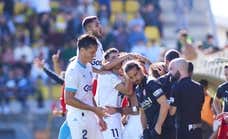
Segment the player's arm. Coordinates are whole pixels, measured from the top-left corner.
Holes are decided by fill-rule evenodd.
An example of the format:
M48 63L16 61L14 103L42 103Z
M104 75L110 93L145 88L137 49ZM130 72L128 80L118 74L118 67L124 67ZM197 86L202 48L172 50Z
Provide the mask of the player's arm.
M147 129L147 121L145 113L143 109L141 107L139 110L140 114L140 118L143 130L146 129Z
M52 59L54 71L59 75L61 74L61 70L59 62L60 50L58 50L57 53L52 55Z
M215 96L213 102L213 107L217 116L219 114L222 112L222 103L220 99Z
M42 60L38 58L36 58L35 60L34 58L34 63L38 68L43 69L43 70L50 78L54 80L59 84L63 85L64 84L64 80L56 74L56 73L44 66L45 64L44 60Z
M169 103L168 105L166 97L167 96L164 95L160 96L157 100L157 101L160 105L159 115L158 118L157 122L155 126L155 130L160 134L161 134L161 129L164 122L167 116L167 115L169 108Z
M64 84L64 80L55 73L49 69L45 67L43 69L44 71L50 78L54 80L59 84L63 85Z
M216 114L216 115L221 113L222 111L222 104L221 100L223 92L222 88L219 87L217 90L216 96L214 97L213 106L215 110Z
M86 104L74 97L75 95L76 92L77 94L76 90L69 91L71 90L66 88L65 93L65 100L66 104L74 107L77 108L85 110L88 110L94 112L97 116L101 118L105 116L105 115L101 108L96 107L92 106Z
M181 100L177 97L180 95L177 95L181 93L178 93L178 90L176 86L174 84L171 89L171 95L170 99L174 100L170 102L169 114L172 116L176 113L178 103L180 103L177 101Z
M117 58L114 60L110 62L106 61L108 62L102 63L101 71L102 70L103 71L110 70L111 69L125 60L131 56L132 55L128 54Z
M133 85L131 81L127 79L127 80L124 81L126 82L122 82L116 85L115 89L124 94L124 95L131 96L133 93Z

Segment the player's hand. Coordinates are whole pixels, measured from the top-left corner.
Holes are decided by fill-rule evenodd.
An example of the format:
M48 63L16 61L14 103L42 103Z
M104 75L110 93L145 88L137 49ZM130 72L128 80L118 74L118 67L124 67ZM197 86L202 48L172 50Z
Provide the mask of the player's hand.
M105 112L104 108L98 107L96 107L94 111L96 115L100 118L111 116L109 114Z
M155 63L154 65L153 63L152 69L157 71L160 76L165 74L166 72L165 65L164 67L163 63Z
M43 68L44 66L44 59L42 60L38 58L35 58L33 62L38 68Z
M156 124L154 130L155 128L156 133L157 132L160 136L161 134L162 129L160 125Z
M100 128L101 131L105 131L107 129L107 125L105 121L104 122L103 118L99 118L99 122Z
M128 122L128 117L129 119L128 115L124 115L121 119L123 125L126 125Z
M107 106L106 105L104 109L105 113L107 113L111 115L117 113L117 111L115 107Z
M62 51L58 50L57 53L52 55L52 59L53 63L56 62L58 62L60 56L60 52Z

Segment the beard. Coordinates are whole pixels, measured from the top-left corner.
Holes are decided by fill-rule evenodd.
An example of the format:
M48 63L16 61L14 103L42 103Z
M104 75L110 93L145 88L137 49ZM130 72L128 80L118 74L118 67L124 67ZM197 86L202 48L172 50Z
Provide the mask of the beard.
M171 80L174 81L178 81L180 78L180 72L178 71L173 75L171 75Z

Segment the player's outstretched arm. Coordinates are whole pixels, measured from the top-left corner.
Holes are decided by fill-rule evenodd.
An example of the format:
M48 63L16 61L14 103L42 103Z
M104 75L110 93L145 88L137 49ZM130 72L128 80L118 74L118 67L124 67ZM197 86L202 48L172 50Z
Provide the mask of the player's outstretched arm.
M58 50L57 53L52 55L52 59L54 71L59 75L61 74L61 70L59 62L60 52L60 50Z
M167 116L169 108L169 103L168 105L166 97L167 96L163 95L161 96L157 99L157 101L160 105L160 109L158 118L157 122L155 126L155 130L156 130L158 134L161 134L162 130L161 132L162 126Z
M45 65L44 60L42 60L38 58L36 58L35 60L34 58L34 63L38 68L43 69L43 70L50 78L54 80L59 84L63 85L64 84L64 80L53 71L44 66Z

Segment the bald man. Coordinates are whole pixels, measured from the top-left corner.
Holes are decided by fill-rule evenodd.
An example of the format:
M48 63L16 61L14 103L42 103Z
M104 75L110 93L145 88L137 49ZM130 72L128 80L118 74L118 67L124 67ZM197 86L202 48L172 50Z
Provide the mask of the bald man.
M169 69L169 71L172 77L173 78L178 81L172 86L171 92L173 99L174 97L174 101L171 105L170 110L170 114L173 115L176 113L177 136L177 139L202 139L201 122L201 111L204 100L204 94L203 87L198 83L192 80L189 73L188 68L189 64L185 59L181 58L178 58L170 62Z

